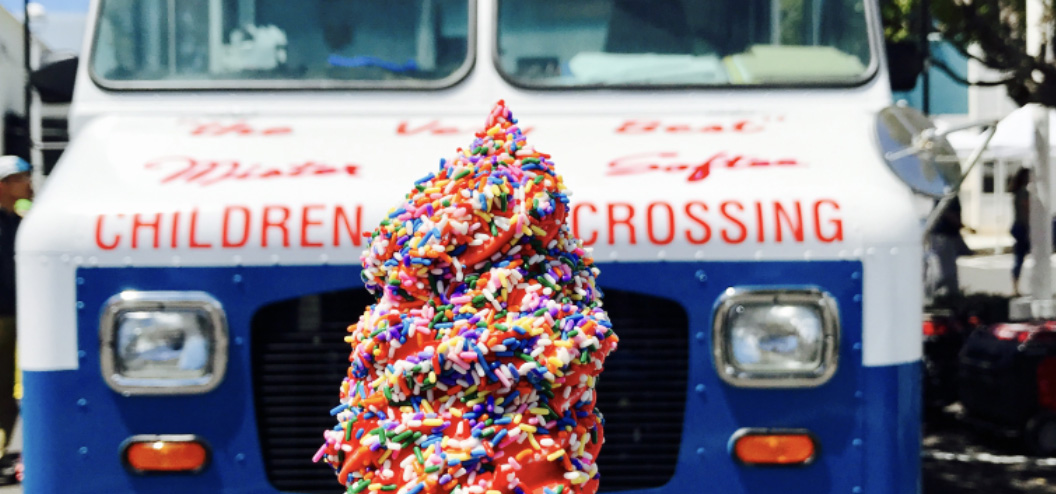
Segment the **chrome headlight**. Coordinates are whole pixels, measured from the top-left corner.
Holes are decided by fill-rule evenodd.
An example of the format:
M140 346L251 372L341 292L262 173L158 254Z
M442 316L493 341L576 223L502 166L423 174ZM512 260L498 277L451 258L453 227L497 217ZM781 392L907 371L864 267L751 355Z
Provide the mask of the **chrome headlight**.
M178 394L203 393L212 390L221 382L226 369L228 346L226 317L219 302L205 292L173 292L163 291L149 292L127 291L110 298L103 311L100 324L100 358L103 377L111 388L123 394Z
M713 349L717 370L721 378L729 384L742 387L804 387L820 385L829 379L836 370L839 329L839 319L835 300L827 294L815 289L765 290L740 290L731 288L721 297L717 306L713 330Z

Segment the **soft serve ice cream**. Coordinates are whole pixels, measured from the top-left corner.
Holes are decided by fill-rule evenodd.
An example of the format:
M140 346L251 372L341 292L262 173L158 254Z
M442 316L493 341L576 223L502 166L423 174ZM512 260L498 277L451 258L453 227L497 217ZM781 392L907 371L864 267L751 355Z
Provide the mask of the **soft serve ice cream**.
M439 171L423 177L371 235L368 249L362 254L362 280L377 299L350 329L351 364L340 391L341 404L331 411L338 421L314 459L330 463L348 492L568 494L597 492L599 478L596 460L603 441L602 418L595 407L594 387L605 358L618 344L594 282L599 270L565 222L569 196L549 156L528 146L510 111L499 101L469 148L459 149L454 160L440 162Z

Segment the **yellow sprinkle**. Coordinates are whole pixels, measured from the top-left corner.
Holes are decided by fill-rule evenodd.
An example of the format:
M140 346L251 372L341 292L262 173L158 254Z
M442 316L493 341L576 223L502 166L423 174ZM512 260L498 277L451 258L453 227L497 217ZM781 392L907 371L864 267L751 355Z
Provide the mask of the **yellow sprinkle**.
M402 413L414 413L414 411L412 407L408 406L404 406L399 409Z
M563 364L561 360L555 357L551 357L547 360L556 370L556 368L560 368Z
M529 332L531 336L538 336L538 335L543 333L545 331L544 330L543 326L539 326L530 329Z
M468 388L465 389L464 393L468 395L468 394L472 394L477 389L477 385L473 385Z
M565 452L564 449L561 449L557 451L546 456L548 461L553 461L564 456Z
M485 401L485 398L481 397L479 397L472 400L470 400L466 402L466 406L471 407L477 404L479 404Z
M446 341L437 346L437 352L440 354L445 354L447 350L447 346L448 344Z
M531 445L534 449L539 450L540 448L539 444L538 443L535 439L533 434L529 433L528 436L529 441Z
M435 371L431 371L429 375L429 382L434 383L438 380L437 379ZM427 412L432 412L432 410L431 406L429 406L427 401L422 401L423 405L428 409Z
M588 480L589 480L589 476L580 472L578 476L577 474L572 480L571 478L571 484L576 485L584 483Z
M426 426L433 427L439 426L443 424L443 420L438 418L431 419L423 419L422 424ZM425 401L422 402L425 403Z
M529 409L530 412L536 415L545 415L549 414L549 411L544 408L539 407L535 407Z
M515 424L519 424L522 421L523 415L519 413L515 415L513 421Z
M425 409L426 413L433 413L434 411L430 404L426 401L423 400L421 403L422 408Z
M390 450L386 450L384 454L379 458L378 463L380 465L384 463L386 461L393 451L394 450L388 449Z
M422 191L424 195L425 194L427 195L430 194L443 192L442 191L440 187L430 187L432 188L427 188Z
M485 494L502 494L500 491L496 490L489 490L485 491Z
M450 411L451 414L456 417L462 417L462 411L458 409L452 408Z
M591 388L595 387L594 386L594 377L592 376L588 376L587 381L587 386Z
M557 341L553 341L553 345L561 347L570 348L574 345L572 341L564 340L555 340Z
M537 428L534 426L526 424L520 424L518 427L523 431L528 433L532 433L536 432Z
M533 225L530 227L533 233L540 236L545 236L546 234L545 230L535 225Z
M586 444L587 446L587 441L585 440L581 440L578 448L578 452L576 456L581 457L582 457L585 450Z
M379 491L381 487L381 483L373 483L368 486L368 490L373 491Z

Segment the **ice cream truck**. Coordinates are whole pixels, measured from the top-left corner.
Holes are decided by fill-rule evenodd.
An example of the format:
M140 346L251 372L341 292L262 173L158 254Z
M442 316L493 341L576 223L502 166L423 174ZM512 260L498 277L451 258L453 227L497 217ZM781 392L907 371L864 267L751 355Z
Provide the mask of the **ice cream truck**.
M312 461L350 361L346 329L374 299L364 288L359 260L368 235L418 180L474 137L495 101L505 98L534 147L551 155L571 192L567 215L571 230L593 251L608 312L620 341L596 387L607 439L598 459L602 491L631 493L910 492L919 489L922 227L921 205L956 181L956 173L924 157L942 143L928 137L927 124L909 110L893 106L878 9L874 1L682 0L301 0L93 0L70 115L71 144L41 189L17 237L19 354L24 377L24 488L27 493L195 492L320 493L342 490L330 468Z

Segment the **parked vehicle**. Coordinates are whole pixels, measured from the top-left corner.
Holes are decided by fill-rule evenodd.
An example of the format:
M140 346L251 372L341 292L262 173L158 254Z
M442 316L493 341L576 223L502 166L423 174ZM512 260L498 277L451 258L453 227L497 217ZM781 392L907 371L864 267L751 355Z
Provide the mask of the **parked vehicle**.
M79 64L70 120L71 143L40 195L18 236L20 356L24 371L26 493L195 492L331 492L338 487L331 470L311 462L348 365L345 329L371 300L359 278L362 241L415 179L470 140L497 99L507 100L532 143L552 155L574 194L569 212L574 233L595 250L609 314L621 341L597 388L608 440L599 460L603 491L670 493L701 492L912 492L920 486L921 220L916 203L929 204L957 179L959 170L927 158L949 146L922 133L929 123L909 109L892 106L877 3L859 0L825 2L642 0L396 0L385 2L210 0L94 0L87 51Z
M1056 454L1056 321L1032 321L1017 323L1000 323L972 332L965 344L960 356L959 398L969 419L1022 436L1026 446L1035 454L1049 456Z
M923 367L924 371L923 388L923 403L925 412L935 413L957 401L957 383L959 364L959 354L969 330L950 310L925 311L922 325L923 343Z

